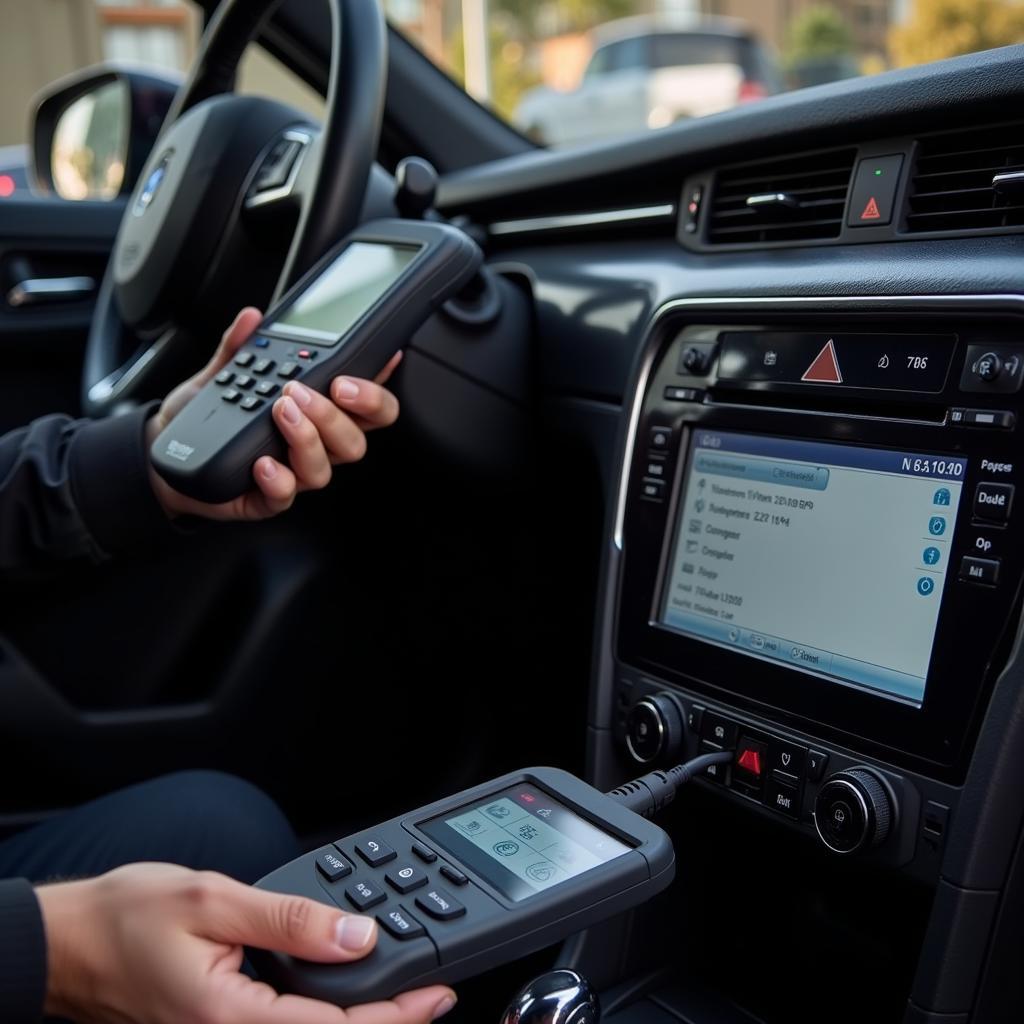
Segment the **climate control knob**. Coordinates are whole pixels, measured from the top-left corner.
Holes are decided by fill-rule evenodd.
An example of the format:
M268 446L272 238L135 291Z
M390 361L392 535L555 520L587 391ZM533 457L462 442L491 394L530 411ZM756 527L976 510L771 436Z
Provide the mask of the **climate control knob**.
M855 768L834 774L824 783L815 800L814 815L815 827L822 842L836 854L853 854L880 845L889 834L895 810L887 789L876 775L868 769Z
M685 734L685 722L682 708L676 698L671 694L664 692L644 697L635 703L630 710L626 725L626 743L632 757L641 764L671 760L681 751Z

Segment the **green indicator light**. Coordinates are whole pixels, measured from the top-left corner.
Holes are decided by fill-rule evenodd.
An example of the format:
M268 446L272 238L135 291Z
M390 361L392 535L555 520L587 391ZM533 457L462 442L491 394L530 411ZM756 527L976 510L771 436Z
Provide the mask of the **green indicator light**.
M874 171L874 175L877 176L882 176L883 172L881 169L875 169Z

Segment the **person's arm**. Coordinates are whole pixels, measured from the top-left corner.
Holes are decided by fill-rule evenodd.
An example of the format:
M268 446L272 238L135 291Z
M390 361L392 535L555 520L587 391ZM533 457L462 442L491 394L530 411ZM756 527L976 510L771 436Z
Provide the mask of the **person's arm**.
M210 872L197 872L164 864L132 864L94 879L43 886L38 889L48 944L49 968L44 1005L47 1014L79 1021L131 1021L137 1024L427 1024L448 1012L456 1002L451 989L438 985L407 992L388 1000L344 1009L297 995L281 994L241 972L245 946L275 950L318 963L339 965L367 956L377 944L377 926L372 918L347 913L314 900L260 891ZM4 1005L0 1001L0 1020L12 1024Z
M340 377L333 380L328 398L293 380L273 406L273 418L288 447L287 465L265 456L253 466L253 489L233 501L218 505L199 503L173 490L153 472L147 455L152 439L238 351L261 320L260 312L250 308L240 312L206 368L176 389L159 407L154 403L125 415L91 422L54 414L0 437L0 573L38 569L56 562L78 559L100 560L171 535L170 520L183 514L217 520L258 520L288 509L299 492L323 488L331 479L333 466L358 461L366 451L366 432L392 424L398 416L398 400L383 386L399 362L400 353L373 382Z
M0 1018L7 1024L36 1024L42 1015L46 990L46 972L47 954L45 934L39 903L31 885L23 879L0 880Z
M147 421L156 411L152 406L124 416L98 421L76 420L60 415L47 416L0 438L0 570L33 569L50 562L84 558L96 560L133 546L169 530L169 522L150 485L143 446Z

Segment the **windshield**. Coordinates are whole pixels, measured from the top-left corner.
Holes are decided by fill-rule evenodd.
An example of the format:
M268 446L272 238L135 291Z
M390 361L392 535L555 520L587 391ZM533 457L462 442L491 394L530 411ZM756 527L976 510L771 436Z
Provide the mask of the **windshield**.
M794 0L384 0L391 23L478 100L540 145L564 146L655 130L695 117L709 115L787 91L1024 41L1024 0L838 0L818 4Z

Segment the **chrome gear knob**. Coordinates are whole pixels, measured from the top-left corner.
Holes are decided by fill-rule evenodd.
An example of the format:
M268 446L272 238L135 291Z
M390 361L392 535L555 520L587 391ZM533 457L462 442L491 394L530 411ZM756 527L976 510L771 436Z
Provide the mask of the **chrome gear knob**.
M574 971L567 969L558 969L535 978L517 993L503 1016L501 1024L600 1024L600 1007L598 998L588 981Z

